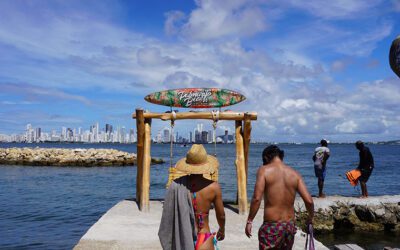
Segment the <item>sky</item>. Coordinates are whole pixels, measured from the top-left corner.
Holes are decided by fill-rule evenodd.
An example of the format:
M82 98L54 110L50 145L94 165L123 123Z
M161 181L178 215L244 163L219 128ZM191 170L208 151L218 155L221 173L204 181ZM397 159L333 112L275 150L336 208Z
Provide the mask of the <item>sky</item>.
M247 100L228 109L236 111L256 111L259 119L253 123L252 139L257 141L298 142L317 142L323 137L333 142L380 141L400 139L400 79L391 71L388 60L389 49L393 39L400 35L400 0L281 1L275 0L210 0L86 1L38 1L0 0L0 134L23 133L28 122L34 127L41 127L44 132L54 129L60 131L62 126L87 129L98 121L102 128L108 123L129 128L135 127L135 121L130 117L137 107L156 112L165 112L169 108L148 103L143 99L145 95L160 90L191 87L214 87L235 90L246 96ZM211 121L178 121L174 127L184 135L200 122L211 129ZM233 131L233 122L218 123L218 134L227 129ZM153 121L153 135L169 124L161 121Z

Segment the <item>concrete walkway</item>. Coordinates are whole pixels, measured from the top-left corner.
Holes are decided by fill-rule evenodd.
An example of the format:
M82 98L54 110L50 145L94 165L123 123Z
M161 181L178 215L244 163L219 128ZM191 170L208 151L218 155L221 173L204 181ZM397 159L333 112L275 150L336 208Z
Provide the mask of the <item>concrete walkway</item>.
M151 210L150 213L143 213L139 211L135 201L124 200L120 202L112 208L95 223L81 239L74 249L76 250L91 249L162 249L157 235L162 213L162 201L151 201L150 206ZM244 229L247 217L239 215L230 209L226 207L225 211L226 215L226 239L218 243L220 250L227 249L258 249L258 244L257 233L262 221L262 211L259 211L254 221L253 230L253 237L250 239L245 236ZM305 241L305 234L299 230L296 235L294 249L304 249ZM218 228L215 216L215 210L210 210L210 226L212 231L216 231ZM328 249L319 242L315 241L315 245L316 249Z

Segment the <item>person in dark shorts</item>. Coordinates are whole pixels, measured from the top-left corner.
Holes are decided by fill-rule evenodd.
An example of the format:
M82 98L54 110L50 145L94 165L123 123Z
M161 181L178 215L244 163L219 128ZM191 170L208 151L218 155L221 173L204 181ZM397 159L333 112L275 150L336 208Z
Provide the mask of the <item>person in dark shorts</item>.
M361 175L359 179L362 192L362 196L359 198L367 198L368 194L366 182L367 182L374 168L374 160L372 155L368 147L366 147L362 141L357 141L355 145L356 147L359 151L359 163L357 169L361 171Z
M324 139L323 138L320 142L321 146L317 147L314 151L313 159L314 163L315 176L318 178L318 183L319 193L318 197L320 198L324 198L325 194L323 193L324 181L326 174L326 163L328 159L330 156L330 151L328 147L328 142Z

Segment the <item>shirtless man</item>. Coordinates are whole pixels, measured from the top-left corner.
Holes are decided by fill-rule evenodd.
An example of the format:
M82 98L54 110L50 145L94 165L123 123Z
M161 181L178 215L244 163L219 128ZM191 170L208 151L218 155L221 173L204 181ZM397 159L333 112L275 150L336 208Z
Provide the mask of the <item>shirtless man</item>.
M259 209L263 195L264 197L264 222L260 228L258 233L259 245L259 249L292 249L296 232L295 222L294 203L297 191L304 201L308 214L308 218L307 223L312 223L314 212L314 208L313 201L300 174L290 167L283 163L284 152L274 145L264 148L263 155L263 165L258 170L254 191L249 214L245 229L245 232L248 237L252 237L252 223Z

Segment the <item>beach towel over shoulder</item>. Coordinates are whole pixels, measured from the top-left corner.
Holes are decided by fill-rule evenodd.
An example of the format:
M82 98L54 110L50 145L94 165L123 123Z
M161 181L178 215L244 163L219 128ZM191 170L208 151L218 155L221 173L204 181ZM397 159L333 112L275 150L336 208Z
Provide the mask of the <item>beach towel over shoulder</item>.
M164 203L162 216L158 235L162 246L164 250L187 249L194 249L194 241L196 237L194 212L191 200L190 192L188 188L188 176L184 176L173 181L168 189Z

